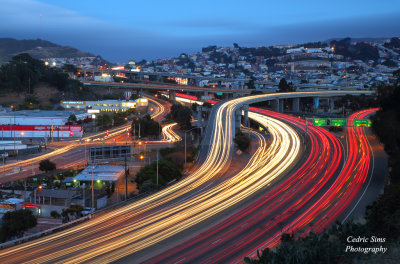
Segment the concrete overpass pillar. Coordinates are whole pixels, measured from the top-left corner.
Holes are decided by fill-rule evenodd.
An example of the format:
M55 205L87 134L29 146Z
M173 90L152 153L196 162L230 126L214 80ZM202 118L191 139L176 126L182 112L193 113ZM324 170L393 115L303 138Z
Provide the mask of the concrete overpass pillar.
M169 99L173 101L175 101L176 97L176 92L173 90L169 90Z
M319 104L319 97L313 97L313 110L314 112L318 112Z
M273 99L271 103L272 105L272 109L277 112L279 112L279 102L280 104L279 99L274 99L274 101Z
M197 106L197 111L196 118L199 124L199 126L201 126L202 120L202 108L201 106Z
M283 113L284 111L284 99L279 99L279 105L278 103L279 107L278 112Z
M242 110L241 108L235 111L235 131L240 130L241 124Z
M300 112L300 98L293 98L292 105L292 111L297 113Z
M334 98L330 98L329 101L329 113L332 113L334 109Z
M245 105L242 107L244 114L244 126L248 127L250 126L248 114L249 109L249 105Z

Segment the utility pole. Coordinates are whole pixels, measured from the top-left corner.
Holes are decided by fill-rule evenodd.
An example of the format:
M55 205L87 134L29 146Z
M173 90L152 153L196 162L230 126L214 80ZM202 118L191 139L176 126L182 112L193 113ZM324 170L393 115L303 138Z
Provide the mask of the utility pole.
M127 186L128 182L127 167L126 152L125 154L124 162L125 172L125 202L127 199L128 188Z
M184 152L185 158L185 170L187 167L187 150L186 137L186 133L191 131L192 130L196 129L196 127L191 128L193 129L187 130L185 132L185 148Z
M187 167L187 152L186 137L186 130L184 135L185 137L185 143L184 141L185 145L184 153L185 159L185 170Z
M157 149L157 164L156 169L157 167L156 172L156 184L158 188L158 184L159 172L159 168L158 164L159 158L159 149Z
M94 211L94 165L92 165L92 214Z

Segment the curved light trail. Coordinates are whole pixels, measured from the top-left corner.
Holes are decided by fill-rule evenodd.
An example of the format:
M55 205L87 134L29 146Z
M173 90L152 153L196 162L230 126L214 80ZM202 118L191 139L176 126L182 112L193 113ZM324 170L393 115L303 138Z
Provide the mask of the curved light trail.
M194 182L193 177L188 177L167 189L135 203L94 219L78 226L50 236L9 249L5 252L0 252L0 259L12 253L15 258L19 250L28 251L37 252L36 258L31 257L32 262L57 261L59 257L65 263L76 263L89 261L103 261L107 262L117 259L154 244L219 212L247 197L269 183L272 179L280 174L296 157L299 150L299 138L293 130L282 122L268 119L271 132L274 136L274 141L268 149L266 145L265 139L246 167L237 175L219 184L207 191L192 194L190 199L185 199L149 216L136 220L135 216L180 196L191 189L201 181L205 181L223 168L217 167L213 164L220 162L220 152L227 153L226 147L231 148L230 144L214 145L208 158L209 162L205 162L196 173L202 177ZM225 136L221 133L214 133L215 142L225 139L232 140L232 135ZM216 122L216 126L223 130L224 128L220 122ZM230 104L226 104L226 108L230 111L234 110ZM229 158L225 156L221 163L225 165ZM85 238L92 235L92 239L86 241ZM126 219L132 219L130 223L126 224ZM253 118L263 118L256 114ZM106 234L101 234L102 230L107 230ZM47 254L40 253L45 249ZM230 117L225 121L230 123ZM264 166L267 162L271 166ZM125 222L122 228L120 224ZM110 232L109 228L115 231Z
M257 243L257 239L264 239L268 235L275 234L271 231L280 229L281 222L291 217L306 204L317 195L321 193L321 189L334 174L339 165L341 158L341 152L334 149L340 149L338 141L329 133L323 129L313 127L309 127L308 132L311 144L310 155L299 169L279 185L268 191L261 197L251 204L219 224L186 242L152 259L147 263L230 263L233 256L245 252L248 248ZM305 131L305 124L304 120L273 112L254 108L249 109L264 114L282 119ZM217 246L211 241L218 241Z
M172 130L172 126L173 127L177 125L177 123L173 123L171 124L165 125L162 129L162 133L166 141L171 142L171 143L181 141L182 139L179 135Z
M282 159L277 164L289 164L296 154L288 152L278 155L274 154L264 159L265 155L255 155L258 160L251 160L246 168L232 178L222 182L215 181L228 167L233 149L231 145L234 134L234 114L241 105L275 95L264 95L237 99L221 104L217 110L211 128L213 132L207 158L197 171L170 187L134 203L98 216L92 220L67 230L18 246L0 252L0 261L17 262L23 260L28 263L47 262L73 263L86 262L110 262L148 247L198 223L211 216L226 209L261 189L260 185L265 187L272 178L280 175L286 169L277 165L275 167L267 166L259 167L260 163L269 164L277 157ZM282 149L291 150L298 147L287 147L288 142L294 146L298 145L298 139L294 139L295 133L288 140L280 141L278 152ZM314 192L321 191L324 179L320 179L309 191ZM278 125L280 121L272 121L268 117L268 125L270 129L273 124ZM278 132L284 134L285 129L281 128L287 126L283 122ZM297 94L308 97L311 93L292 93L293 97ZM332 149L336 156L342 154ZM302 206L294 203L293 208ZM317 178L315 173L310 179ZM329 152L326 148L320 152ZM308 180L304 177L300 183ZM333 170L327 170L325 174L329 173ZM215 185L209 188L210 183Z
M97 141L101 141L107 138L109 139L120 135L126 133L127 129L130 129L131 125L127 124L119 127L108 130L109 134L106 138L106 131L101 132L72 141L62 142L62 144L67 144L67 145L54 150L54 151L32 158L26 160L22 160L17 162L12 162L3 166L3 172L10 171L12 167L19 166L31 168L35 164L36 164L45 159L53 159L84 145L86 141L88 145L95 145ZM155 120L159 120L163 118L170 110L169 103L166 107L157 101L151 98L146 98L157 106L156 111L150 115ZM62 165L60 166L65 168L70 167L75 164L82 164L85 160L79 159L78 161L74 162L74 164L70 163ZM4 175L4 173L0 177L1 180L6 180L9 175Z

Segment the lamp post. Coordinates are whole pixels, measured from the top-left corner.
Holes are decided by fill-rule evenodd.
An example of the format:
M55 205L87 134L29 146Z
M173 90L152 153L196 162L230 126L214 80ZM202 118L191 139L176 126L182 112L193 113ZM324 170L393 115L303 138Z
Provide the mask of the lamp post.
M185 149L184 153L185 159L185 170L187 167L187 148L186 137L186 133L191 131L192 130L196 129L198 127L195 127L189 130L187 130L183 133L185 133Z
M19 159L19 150L17 149L19 149L17 145L16 151L17 157L17 162ZM24 134L24 133L23 130L20 134L21 138ZM18 141L18 134L17 136L17 143Z
M38 214L37 209L37 202L36 198L37 190L41 191L40 190L43 188L40 184L38 187L38 189L37 187L34 191L34 204L36 216Z
M94 211L94 165L92 165L92 214Z

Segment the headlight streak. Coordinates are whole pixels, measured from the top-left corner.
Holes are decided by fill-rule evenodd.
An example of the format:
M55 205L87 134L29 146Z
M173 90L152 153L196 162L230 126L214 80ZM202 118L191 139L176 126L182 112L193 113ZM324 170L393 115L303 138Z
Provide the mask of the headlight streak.
M107 214L97 217L91 221L65 231L13 248L7 249L7 253L17 253L17 249L24 250L29 250L29 246L37 253L36 257L42 256L43 246L46 245L46 253L49 252L43 259L63 261L62 257L68 258L72 261L73 256L79 256L79 261L90 261L95 260L85 257L83 252L72 251L68 253L65 249L64 243L79 243L81 238L84 241L86 236L95 234L107 229L112 232L118 233L123 237L124 228L128 228L125 220L135 216L173 200L207 182L226 168L230 160L230 154L232 150L230 143L234 134L234 128L232 120L233 114L237 107L244 103L250 98L261 98L257 96L254 97L241 98L222 104L218 109L214 123L214 132L212 136L212 145L206 160L202 165L198 171L171 187L135 203L124 207ZM121 256L112 255L113 251L120 246L120 253L129 254L133 251L124 251L124 246L126 245L120 237L116 237L115 249L111 245L101 253L94 247L98 245L94 240L98 241L102 239L109 244L114 240L107 240L107 236L98 235L95 239L89 240L94 242L93 245L87 244L88 248L80 247L79 251L91 250L101 254L111 251L111 255L101 255L100 258L107 262L111 260L120 258ZM169 213L179 212L175 208L173 210L168 207L162 218L167 218ZM182 216L190 216L190 211L177 215L178 219L186 219ZM123 229L117 227L118 224L123 224ZM32 258L32 262L37 262L40 258L36 259ZM149 228L150 225L143 225L143 228ZM56 247L59 247L59 252L52 253L56 251ZM150 230L146 235L153 235ZM140 220L145 220L149 217L145 217ZM137 224L136 220L131 224ZM160 236L166 235L161 232ZM175 203L173 206L178 207ZM0 251L0 259L2 255ZM97 256L92 255L93 258Z
M308 133L311 143L311 154L303 165L297 171L281 184L269 191L263 196L244 209L238 212L224 221L210 229L188 241L150 260L148 263L173 263L185 260L181 263L228 263L231 255L235 256L253 244L257 245L257 238L262 240L268 233L268 230L275 228L282 221L294 214L296 210L300 208L309 201L332 176L335 170L338 168L342 153L333 151L333 156L330 151L340 147L338 141L329 133L323 129L313 127L309 127ZM250 108L250 110L255 111L285 120L304 130L305 131L304 120L273 112L255 108ZM215 246L209 241L219 241L218 243L222 249L218 251L214 250ZM301 199L295 196L300 193L305 193ZM325 175L314 180L315 176L321 174ZM279 211L286 207L290 207L283 211ZM270 221L273 216L276 220ZM310 184L313 188L309 189Z
M76 148L82 146L79 141L93 140L97 138L105 136L105 132L101 132L94 135L84 137L80 140L76 140L68 142L68 145L55 150L49 153L41 155L36 157L5 165L3 170L9 170L15 166L30 166L35 163L37 163L45 159L52 159ZM132 125L125 125L120 127L109 130L109 134L108 138L109 138L125 133L127 128L128 130ZM163 105L156 101L150 98L147 99L152 102L158 106L158 110L150 116L154 119L159 118L164 113L166 109ZM8 176L1 175L0 178L1 179L8 177Z
M371 159L371 151L362 127L352 127L354 118L362 118L375 112L379 109L371 109L363 110L353 114L349 117L347 130L349 149L349 155L343 168L336 180L324 194L321 198L316 201L307 211L299 216L287 226L283 227L283 232L296 232L305 235L311 232L321 233L325 227L329 226L348 210L350 204L354 202L356 198L360 193L368 176ZM267 240L256 249L263 249L266 247L273 247L279 244L280 233L277 233L276 235ZM254 249L246 254L254 257ZM310 227L310 222L314 223ZM236 261L240 261L239 257Z
M164 140L172 143L177 142L182 140L182 138L172 130L172 126L173 127L177 125L177 123L173 123L171 124L166 125L162 128L162 132L165 138Z
M247 191L243 194L243 189L235 186L227 191L226 187L241 182L240 186L243 184L251 184L251 180L252 178L256 179L256 177L248 177L249 175L250 168L259 168L259 162L252 160L241 175L240 175L234 180L232 179L214 188L212 192L197 195L196 199L202 198L202 200L186 201L187 212L174 216L175 220L170 223L167 221L165 225L161 225L159 221L168 216L182 210L182 206L176 206L166 212L161 214L153 219L154 227L145 223L141 225L149 231L140 230L139 234L130 235L131 239L132 240L152 234L156 231L160 231L169 225L171 230L169 234L155 234L151 241L144 241L145 245L131 245L137 250L148 245L148 243L152 244L161 239L162 239L161 235L172 235L172 232L178 232L186 226L182 224L182 219L186 225L192 225L196 223L195 221L186 218L191 215L196 217L198 222L205 218L209 214L214 214L222 210L228 206L238 202L239 200L231 198L229 200L229 192L237 192L245 197L253 193ZM21 245L22 249L29 245L41 248L44 244L50 247L54 246L53 240L54 241L61 237L67 237L73 234L74 236L68 239L74 240L78 239L77 234L81 229L83 233L89 226L93 226L99 223L104 224L106 220L108 220L110 216L103 217L101 216L77 227L61 232L64 234L55 234L45 238L36 241ZM90 255L87 251L77 259L78 253L75 251L83 248L92 247L102 239L110 239L113 234L105 235L95 241L89 241L87 245L78 244L77 247L71 247L58 252L49 254L40 258L32 260L34 262L41 262L49 260L53 260L64 255L67 255L73 252L76 253L71 261L75 263L79 260L85 261ZM279 146L279 153L287 152L290 144L294 144L290 151L292 151L291 155L284 155L289 162L286 164L290 164L290 160L294 159L296 155L293 151L298 152L299 145L299 141L298 137L291 128L282 123L281 124L285 129L289 129L290 133L286 132L286 134L290 134L291 137L296 137L295 141L285 140L285 144L274 144L275 146ZM213 168L212 164L214 164L215 160L210 160L210 156L216 155L217 157L221 157L221 152L224 157L224 153L231 152L229 143L227 150L220 150L215 148L211 148L211 154L207 158L208 162L206 161L202 167L206 166L206 170L200 170L198 171L208 172L213 171L207 177L212 177L212 173L215 173L215 167ZM136 203L125 207L117 212L113 212L112 217L126 213L130 213L129 216L130 216L140 213L134 210L143 207L145 201L139 201ZM222 197L218 201L223 200L223 203L217 203L215 208L206 210L200 214L194 215L190 207L195 204L200 210L199 204L201 203L208 208L211 199L215 204L217 200L213 196L218 196L217 195ZM224 138L221 133L214 133L215 142L214 147L222 146L221 143L222 138L232 141L232 134L229 128L227 135ZM103 246L101 247L103 252L114 250L120 246L125 246L127 239L121 235L120 242L110 243L112 246L107 249ZM129 226L122 230L115 231L116 235L121 234L128 231L132 233L132 229L136 229L141 226L135 225L135 228ZM171 187L175 193L180 191L181 187L179 185L186 180L190 182L192 177L189 177L184 180ZM272 173L277 174L284 170L283 165L279 165L272 169ZM158 193L148 198L152 201L157 200L160 195ZM225 132L221 123L216 122L216 128ZM230 124L231 122L230 118L226 118L225 123L227 123L226 127L231 128ZM234 111L234 107L230 106L226 110L231 113ZM132 249L128 250L124 250L125 254L132 254ZM275 149L269 148L269 155L275 151L277 147ZM96 249L94 254L90 257L96 257L99 253ZM223 164L229 161L227 156L222 161ZM271 160L270 156L264 157L265 161ZM276 156L275 160L279 160L277 159L284 154L281 154ZM217 115L221 118L222 116L221 110ZM121 257L121 252L119 252L116 257ZM262 187L256 187L253 192ZM69 242L64 240L59 242L62 243ZM80 236L84 237L88 233L85 233ZM225 188L225 190L221 191L220 188ZM254 156L259 157L260 153ZM176 221L181 224L176 225ZM146 217L143 221L145 220L149 221ZM106 259L110 260L110 256ZM272 119L267 121L272 122ZM101 229L96 232L101 232ZM221 193L225 195L226 196L222 196ZM267 184L267 181L263 184ZM200 184L197 181L196 184ZM226 146L227 144L222 144Z

